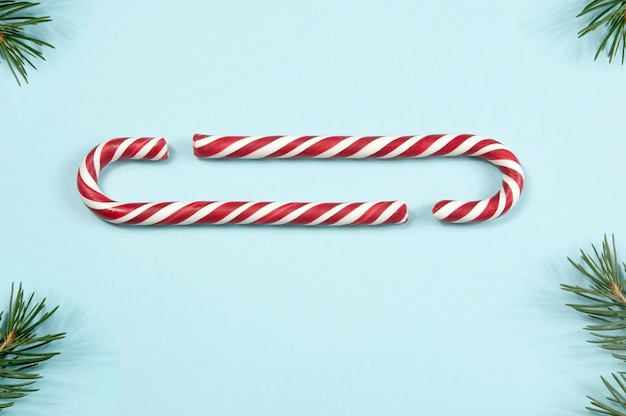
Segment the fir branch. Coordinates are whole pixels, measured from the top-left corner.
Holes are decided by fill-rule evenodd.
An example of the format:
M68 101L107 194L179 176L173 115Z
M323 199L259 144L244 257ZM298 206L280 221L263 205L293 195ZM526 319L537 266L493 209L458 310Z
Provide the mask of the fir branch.
M611 351L613 356L626 362L626 304L625 281L619 269L614 235L610 245L606 234L600 251L592 245L593 255L588 254L581 250L582 263L576 262L568 258L570 263L589 280L589 286L585 287L562 284L562 289L575 294L584 299L584 303L567 305L584 314L596 321L585 328L594 338L589 341L605 349ZM586 408L597 413L612 416L626 416L626 373L612 374L613 381L602 378L603 383L610 394L605 402L588 396L592 405Z
M605 235L601 252L593 245L593 257L581 250L582 263L578 263L568 258L570 263L589 280L591 286L587 287L564 285L560 286L565 290L571 292L585 299L585 303L567 305L580 312L584 313L596 321L585 328L595 337L591 342L598 344L602 348L612 351L626 350L626 336L615 336L607 332L626 330L626 304L625 283L618 266L614 236L611 245ZM613 354L618 358L626 360L617 354Z
M0 322L0 371L0 411L13 405L16 400L38 390L33 385L41 376L33 371L39 364L59 354L55 352L47 352L43 347L53 342L64 338L65 333L38 335L35 331L57 311L58 306L49 311L45 312L45 298L37 303L33 303L34 293L26 299L21 283L16 293L12 284L8 310L5 320ZM0 310L0 320L5 314Z
M21 85L20 78L28 84L27 73L27 67L36 68L32 61L34 59L46 60L39 48L44 46L54 48L51 44L37 38L24 33L25 28L39 24L49 22L52 20L49 16L33 17L23 14L29 9L40 4L38 3L25 1L5 0L0 0L0 62L5 60L18 85Z
M590 23L577 34L579 38L588 34L601 28L605 33L596 53L594 60L596 60L602 52L606 50L610 64L614 57L618 56L621 51L621 60L623 65L625 61L626 51L626 0L593 0L583 9L577 17L588 16L593 17Z

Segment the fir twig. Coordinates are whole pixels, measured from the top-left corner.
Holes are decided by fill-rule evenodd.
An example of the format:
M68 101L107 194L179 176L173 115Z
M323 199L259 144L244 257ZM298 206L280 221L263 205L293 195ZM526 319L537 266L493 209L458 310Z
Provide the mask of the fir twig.
M53 342L64 338L65 333L38 335L35 331L56 312L58 306L49 311L45 312L45 298L37 303L33 303L34 293L26 299L21 283L16 293L12 284L8 310L6 314L6 319L0 324L0 411L13 405L16 400L38 390L32 386L41 376L33 371L37 365L59 354L55 352L48 352L43 347ZM0 310L0 320L5 314Z
M576 262L569 258L570 263L589 280L589 286L585 287L561 284L564 290L571 292L584 299L585 303L571 304L567 305L585 314L596 321L586 327L593 337L590 342L598 345L602 348L611 351L613 356L626 362L626 302L625 283L624 278L619 269L614 236L610 245L606 234L600 251L593 245L593 256L581 250L582 263ZM610 394L605 402L588 396L591 401L591 406L587 407L590 411L611 416L626 416L626 373L612 374L613 381L602 378L603 383ZM626 269L626 264L622 266Z
M46 60L39 48L44 46L54 48L51 44L37 38L29 35L24 32L25 28L39 24L52 21L49 16L33 17L23 14L29 9L38 5L39 3L25 1L5 0L0 0L0 56L1 60L6 62L11 72L19 85L21 85L20 78L28 84L27 73L27 66L37 69L31 60L36 59Z
M602 52L606 50L610 64L614 57L618 56L621 51L621 60L623 65L625 61L626 51L626 0L593 0L581 11L578 17L587 16L593 17L591 21L586 27L579 31L578 37L584 36L600 28L605 31L603 39L600 44L596 53L594 60L596 60Z

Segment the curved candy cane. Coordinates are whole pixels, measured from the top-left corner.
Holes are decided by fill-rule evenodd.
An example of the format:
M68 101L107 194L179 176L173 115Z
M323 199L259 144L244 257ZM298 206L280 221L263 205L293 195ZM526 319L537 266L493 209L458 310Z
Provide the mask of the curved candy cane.
M200 201L190 202L128 203L114 201L106 196L98 187L98 177L102 168L112 162L122 159L164 160L169 156L164 138L120 138L105 142L93 149L85 158L78 172L78 189L86 205L97 215L107 221L119 224L153 225L222 224L251 224L348 225L371 225L404 223L408 220L406 204L399 201L369 202L365 203L233 202ZM480 222L495 219L510 210L520 197L524 182L523 170L516 156L502 144L492 139L469 135L389 136L207 136L198 134L193 137L194 154L202 158L245 158L249 159L270 158L376 158L380 159L401 158L417 158L435 156L469 156L482 158L497 166L503 175L502 189L491 198L470 202L446 200L437 202L432 211L436 218L445 222Z

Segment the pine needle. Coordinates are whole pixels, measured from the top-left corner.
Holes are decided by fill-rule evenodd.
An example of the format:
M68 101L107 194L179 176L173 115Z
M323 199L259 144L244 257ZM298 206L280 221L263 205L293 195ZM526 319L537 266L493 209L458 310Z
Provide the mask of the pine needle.
M610 62L621 53L621 61L624 65L626 54L626 0L593 0L581 11L578 17L592 17L591 22L577 34L579 38L599 29L604 32L602 40L595 55L595 61L605 49Z
M49 311L45 312L45 298L37 303L33 303L34 295L32 293L27 299L20 283L16 293L12 284L6 318L0 322L0 411L13 405L18 399L38 390L33 386L41 376L33 371L39 364L59 354L55 352L49 352L43 347L53 342L64 338L65 333L38 335L35 331L57 311L58 306ZM0 312L0 320L5 314Z
M27 67L36 68L32 60L37 59L45 60L39 48L46 47L54 48L51 44L25 33L26 28L42 23L50 22L52 20L49 16L33 17L28 15L28 10L40 4L39 3L24 1L4 0L0 0L0 62L5 61L18 84L21 85L20 79L28 84L27 73Z

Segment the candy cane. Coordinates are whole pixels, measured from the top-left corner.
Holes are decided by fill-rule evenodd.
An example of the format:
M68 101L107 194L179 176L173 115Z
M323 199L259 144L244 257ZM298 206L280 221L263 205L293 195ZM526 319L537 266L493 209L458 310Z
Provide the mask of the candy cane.
M80 167L78 174L78 189L87 207L104 220L119 224L150 225L225 224L248 224L351 225L403 224L408 218L406 205L399 201L334 203L201 201L189 202L128 203L115 201L107 197L98 186L98 178L101 171L107 164L124 159L149 160L158 161L168 158L167 144L163 138L120 138L104 142L88 153ZM440 156L469 156L484 159L498 167L503 176L502 189L491 198L469 202L449 200L439 201L433 208L433 215L441 221L458 223L487 221L497 218L510 210L520 197L524 182L523 170L516 156L502 144L492 139L470 135L383 136L208 136L196 134L193 139L194 155L203 158L343 158L364 159L418 158Z

